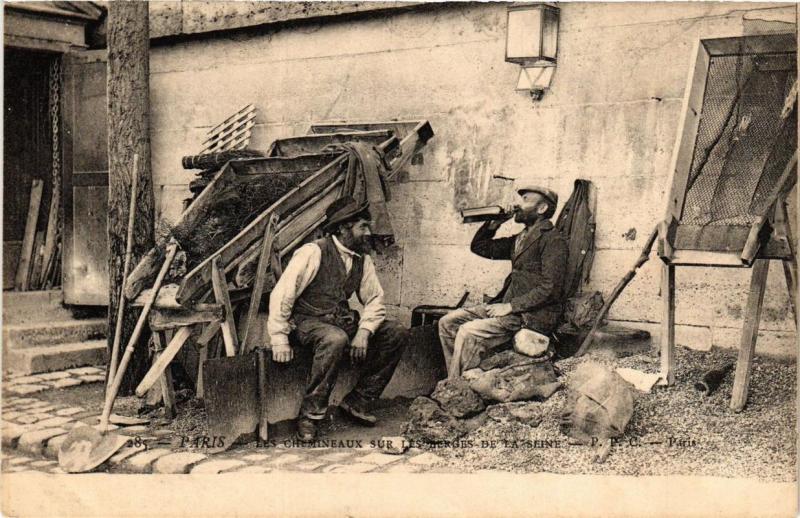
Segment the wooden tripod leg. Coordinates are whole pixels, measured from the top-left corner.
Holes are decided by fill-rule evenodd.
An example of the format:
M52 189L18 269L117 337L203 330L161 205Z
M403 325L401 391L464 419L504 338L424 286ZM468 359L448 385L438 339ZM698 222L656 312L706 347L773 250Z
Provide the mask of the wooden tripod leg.
M662 303L661 336L661 384L670 385L674 384L675 356L675 266L670 264L664 264L662 267L662 280L661 289Z
M770 261L766 259L757 259L754 264L741 339L730 404L730 408L736 412L742 411L746 403L758 330Z
M775 220L776 231L786 238L790 252L790 258L782 260L783 268L788 290L789 301L797 331L798 319L797 310L798 298L796 243L790 219L785 201L780 201L776 207Z
M159 378L165 411L165 418L172 419L176 416L175 405L175 399L173 382L170 368L168 365ZM152 334L154 346L154 355L153 364L157 362L163 351L167 342L165 332L163 331L157 331Z

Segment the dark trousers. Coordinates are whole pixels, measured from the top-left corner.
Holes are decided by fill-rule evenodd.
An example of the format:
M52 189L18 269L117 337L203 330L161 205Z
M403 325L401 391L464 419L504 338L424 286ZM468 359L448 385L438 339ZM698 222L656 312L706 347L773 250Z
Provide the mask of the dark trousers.
M314 350L310 378L301 407L300 415L313 419L321 419L325 416L329 402L329 398L336 381L341 360L345 355L349 357L351 336L342 328L317 318L307 317L297 321L296 336L302 347L310 347ZM389 382L402 355L403 350L409 339L409 331L396 322L385 320L369 339L366 357L361 366L357 383L347 398L358 398L361 403L377 399Z

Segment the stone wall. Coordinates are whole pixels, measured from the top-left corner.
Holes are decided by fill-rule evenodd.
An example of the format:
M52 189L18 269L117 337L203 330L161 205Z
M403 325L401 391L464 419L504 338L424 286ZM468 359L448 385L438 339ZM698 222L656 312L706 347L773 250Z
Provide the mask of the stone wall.
M455 303L464 291L471 291L470 302L497 291L510 265L472 256L467 247L476 226L460 224L457 210L469 206L514 200L513 184L494 175L536 181L555 189L566 201L576 178L590 179L598 187L597 250L590 287L608 293L634 261L654 224L663 216L663 200L692 48L699 38L734 36L758 30L785 32L794 29L795 7L763 4L719 3L604 4L562 3L558 63L550 92L539 103L514 90L519 68L504 61L506 6L498 3L419 6L411 10L347 22L332 18L284 27L159 44L154 42L151 58L152 152L159 216L172 221L179 213L192 173L181 170L180 156L196 152L206 130L245 104L254 102L259 112L251 146L265 150L273 139L305 133L312 122L429 119L437 135L424 151L424 164L412 167L407 178L392 186L393 201L389 205L397 235L398 249L379 260L381 276L393 313L406 320L414 305ZM737 346L751 270L683 268L678 270L677 341L698 346ZM659 261L650 260L614 306L610 317L656 331L660 320ZM760 351L793 353L795 337L782 270L778 264L771 268L762 321Z

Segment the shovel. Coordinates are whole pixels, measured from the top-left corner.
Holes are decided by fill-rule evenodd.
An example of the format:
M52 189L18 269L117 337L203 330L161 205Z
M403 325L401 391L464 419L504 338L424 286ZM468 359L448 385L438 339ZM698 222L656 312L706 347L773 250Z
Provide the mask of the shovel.
M177 243L169 243L167 255L155 281L151 294L142 311L124 352L122 359L113 379L107 387L103 411L98 430L90 426L79 426L71 430L59 449L59 466L68 473L78 473L91 471L104 462L123 446L131 438L114 434L108 434L109 418L125 372L150 311L157 297L158 293L177 251Z

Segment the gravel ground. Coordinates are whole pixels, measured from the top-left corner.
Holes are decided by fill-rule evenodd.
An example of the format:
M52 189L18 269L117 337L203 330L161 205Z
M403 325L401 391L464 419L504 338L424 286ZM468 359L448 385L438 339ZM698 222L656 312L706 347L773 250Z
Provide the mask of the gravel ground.
M566 399L566 390L561 390L540 405L544 417L538 427L490 421L464 438L473 445L465 448L437 448L436 453L446 458L449 465L465 471L487 469L517 472L542 472L580 474L645 475L701 475L731 477L748 477L771 481L796 481L796 432L795 425L796 363L761 357L755 358L747 408L738 415L728 408L733 376L732 371L717 391L708 397L701 395L692 385L707 370L736 360L736 350L713 350L707 353L677 348L676 385L668 388L655 387L650 394L636 392L634 413L621 443L616 444L603 464L592 463L593 451L590 446L572 445L559 430L559 418ZM638 354L620 359L597 356L563 360L557 364L567 379L576 366L586 361L596 361L612 367L629 367L648 372L658 372L658 359L644 354ZM542 447L533 440L559 441L559 447ZM497 447L481 447L481 441L497 441ZM670 442L670 438L684 443Z

